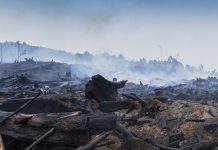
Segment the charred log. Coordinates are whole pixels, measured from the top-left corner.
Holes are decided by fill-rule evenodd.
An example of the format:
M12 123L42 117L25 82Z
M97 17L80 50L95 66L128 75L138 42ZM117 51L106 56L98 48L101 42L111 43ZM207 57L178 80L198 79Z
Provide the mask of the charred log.
M12 116L7 120L0 127L2 136L5 137L27 142L31 143L37 140L38 137L42 135L48 131L48 129L55 128L55 134L41 141L42 144L45 143L53 145L72 146L79 146L84 144L89 141L89 131L95 132L93 131L100 132L110 130L116 128L116 115L112 114L92 114L72 115L69 113L54 113L52 114L38 114L30 115L26 116L25 114L19 114ZM12 114L7 112L1 112L0 119L2 119ZM24 122L19 120L27 120Z
M76 116L71 113L56 113L46 114L40 113L42 114L34 114L33 116L22 114L20 114L13 116L6 121L5 120L5 124L2 124L1 127L7 126L8 125L13 127L13 125L18 124L20 120L24 120L27 118L29 119L23 124L25 127L44 128L54 128L58 130L71 131L82 131L86 130L101 131L110 130L115 128L116 126L116 122L117 118L115 114L84 114ZM1 120L8 116L12 114L12 113L5 112L1 112L0 120Z
M106 112L112 112L122 109L128 109L131 105L131 101L126 100L124 101L115 101L115 102L113 101L101 102L98 107L101 111Z

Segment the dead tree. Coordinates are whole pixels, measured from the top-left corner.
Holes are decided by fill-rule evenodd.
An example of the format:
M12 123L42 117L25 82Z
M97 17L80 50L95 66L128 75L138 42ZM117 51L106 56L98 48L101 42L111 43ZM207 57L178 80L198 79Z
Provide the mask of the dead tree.
M118 82L112 82L107 80L103 77L100 75L94 75L96 76L92 76L91 80L86 84L85 95L87 99L94 99L99 102L108 101L113 101L115 100L118 93L117 94L117 90L125 86L127 80Z

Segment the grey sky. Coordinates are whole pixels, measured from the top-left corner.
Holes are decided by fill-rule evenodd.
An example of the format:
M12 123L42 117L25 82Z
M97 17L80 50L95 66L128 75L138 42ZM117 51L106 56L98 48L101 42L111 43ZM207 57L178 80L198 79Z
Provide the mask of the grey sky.
M208 69L218 69L218 61L217 57L218 53L218 12L217 14L218 1L212 0L156 0L152 1L132 0L95 0L91 1L85 0L25 0L0 0L0 41L24 41L30 44L69 51L73 53L87 51L94 53L108 52L114 54L122 54L129 59L136 59L144 57L147 59L160 59L160 49L158 45L161 45L163 50L163 58L166 59L169 55L178 56L179 60L185 63L196 65L202 64Z

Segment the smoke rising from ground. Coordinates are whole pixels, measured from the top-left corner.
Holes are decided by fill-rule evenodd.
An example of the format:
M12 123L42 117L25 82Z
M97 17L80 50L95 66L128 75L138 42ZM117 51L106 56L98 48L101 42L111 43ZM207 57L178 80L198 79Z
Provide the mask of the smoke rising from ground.
M42 47L35 46L31 46L25 43L16 42L6 42L2 43L3 59L4 62L12 62L20 60L23 61L27 58L32 58L36 61L55 61L64 63L73 64L70 70L72 74L80 78L89 77L96 74L100 74L111 80L116 77L119 80L128 80L131 82L139 83L140 81L145 84L151 84L158 85L171 84L175 82L193 79L198 78L206 78L210 76L217 76L216 71L205 71L203 65L198 67L194 67L190 65L185 65L180 62L176 59L170 56L167 60L162 61L158 60L146 60L145 58L139 59L141 60L132 61L125 59L123 55L110 55L109 53L105 53L94 55L88 52L72 54L64 51L60 51ZM20 57L18 54L18 49L20 52Z

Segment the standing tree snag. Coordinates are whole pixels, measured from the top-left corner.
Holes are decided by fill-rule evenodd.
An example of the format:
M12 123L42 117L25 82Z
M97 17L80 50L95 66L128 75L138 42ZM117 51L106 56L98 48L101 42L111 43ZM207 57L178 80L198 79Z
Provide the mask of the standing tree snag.
M114 101L116 98L118 94L117 90L124 87L127 81L127 80L122 81L118 82L112 82L107 80L103 77L100 75L94 75L96 76L92 76L91 80L86 84L85 95L87 99L94 99L99 102L108 101Z

